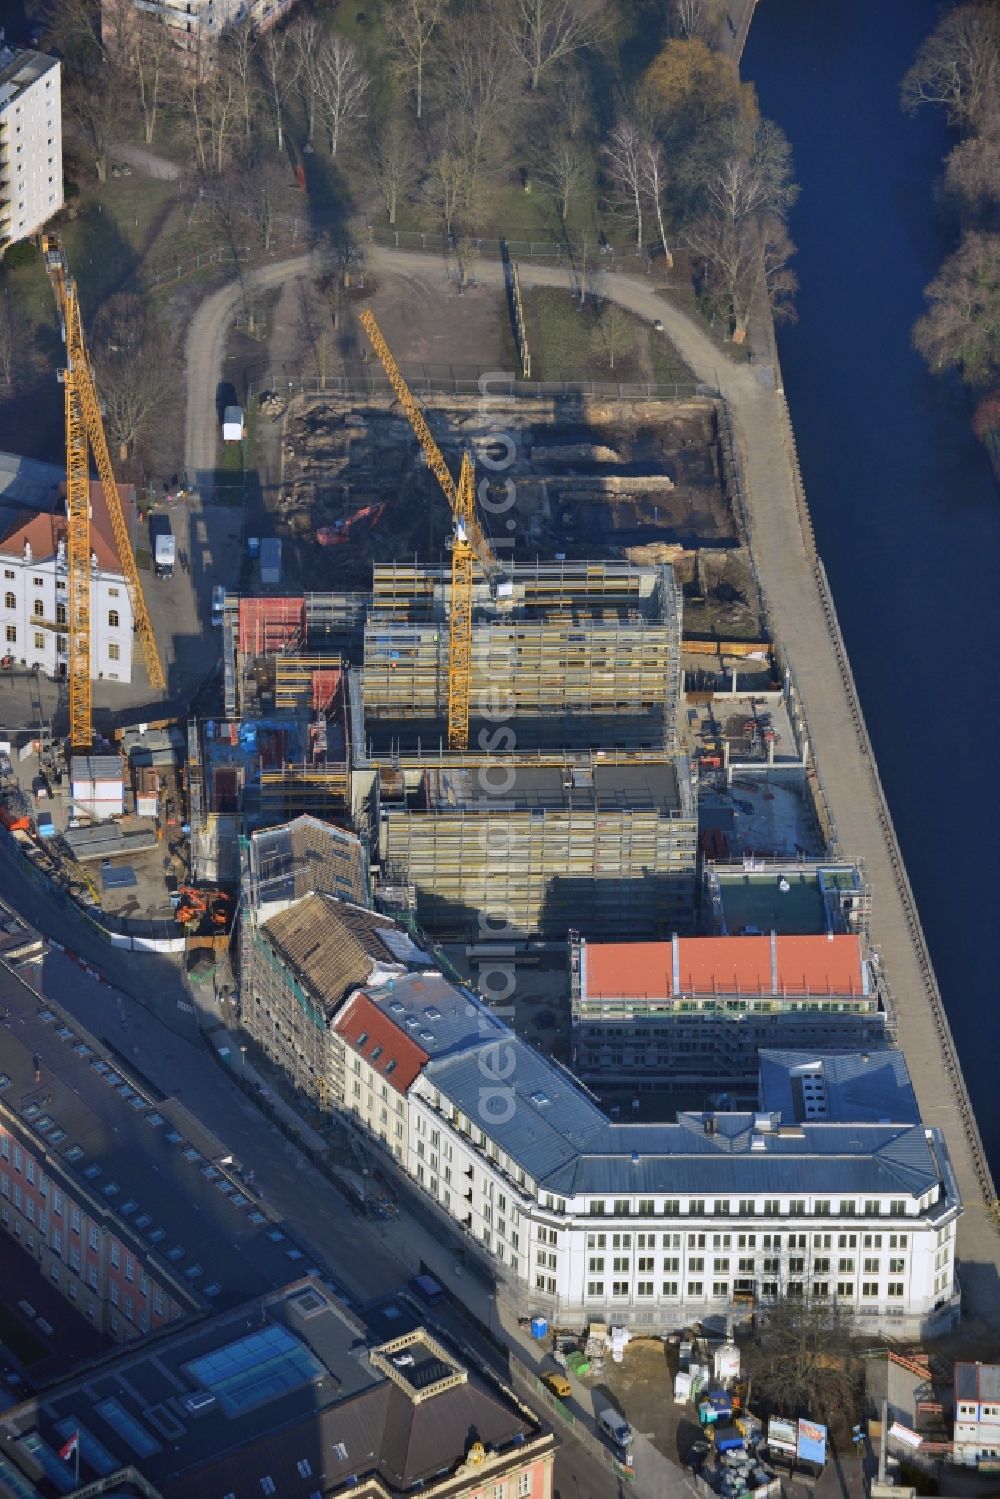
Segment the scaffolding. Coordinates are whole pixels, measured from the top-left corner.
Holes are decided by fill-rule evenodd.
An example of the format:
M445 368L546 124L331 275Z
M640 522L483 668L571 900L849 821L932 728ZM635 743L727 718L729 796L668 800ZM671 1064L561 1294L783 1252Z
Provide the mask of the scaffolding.
M675 805L630 806L606 794L587 794L576 786L558 805L546 796L529 805L515 784L509 796L482 797L480 805L427 803L382 806L382 850L387 882L414 887L418 921L440 933L466 933L481 911L513 933L562 937L571 926L587 934L621 938L665 936L689 928L693 906L697 835L697 816L691 798L681 795Z
M670 750L676 745L680 679L680 604L671 569L616 563L561 563L511 568L512 599L495 603L484 583L477 584L474 600L470 694L473 718L487 719L498 696L512 707L506 716L515 728L521 719L531 744ZM435 723L447 715L450 588L446 570L391 563L375 569L372 609L365 626L362 700L366 729L377 733L380 726L419 725L422 736L433 744Z

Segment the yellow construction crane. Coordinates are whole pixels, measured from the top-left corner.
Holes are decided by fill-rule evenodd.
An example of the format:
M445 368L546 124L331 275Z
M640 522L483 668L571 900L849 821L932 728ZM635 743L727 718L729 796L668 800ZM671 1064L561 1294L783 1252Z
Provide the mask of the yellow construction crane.
M165 681L112 467L94 380L83 334L76 283L70 274L60 240L51 234L41 237L45 265L61 317L68 364L59 373L65 397L67 489L67 527L70 717L70 744L74 750L89 750L93 743L90 628L91 576L89 451L93 451L130 600L134 624L139 636L150 690L164 691Z
M501 570L490 542L483 531L476 513L474 463L468 450L463 455L457 485L421 411L405 381L371 311L364 308L359 318L435 475L448 500L453 518L451 607L449 637L448 749L463 750L468 749L472 631L472 600L474 560L478 561L491 583Z

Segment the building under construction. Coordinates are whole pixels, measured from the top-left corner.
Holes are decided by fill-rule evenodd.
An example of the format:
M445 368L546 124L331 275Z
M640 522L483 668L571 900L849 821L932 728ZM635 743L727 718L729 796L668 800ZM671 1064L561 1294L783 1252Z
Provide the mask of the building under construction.
M670 566L608 561L518 564L505 571L502 588L479 577L473 587L468 748L448 749L450 574L444 567L397 563L376 567L371 595L314 595L296 598L229 598L224 615L225 715L193 726L188 740L193 855L200 878L237 879L240 836L305 811L353 830L366 846L378 878L433 931L461 936L476 928L481 911L519 935L563 935L570 924L596 937L656 935L689 928L693 899L698 823L686 760L676 750L680 678L681 605Z

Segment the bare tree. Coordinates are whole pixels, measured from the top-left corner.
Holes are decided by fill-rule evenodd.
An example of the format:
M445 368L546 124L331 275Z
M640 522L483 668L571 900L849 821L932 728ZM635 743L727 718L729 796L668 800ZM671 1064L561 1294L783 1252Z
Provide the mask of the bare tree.
M605 24L601 0L507 0L504 25L509 42L516 56L528 71L531 90L537 90L542 79L559 61L580 50L593 46L602 36Z
M904 109L911 112L928 103L944 109L951 124L962 126L977 126L989 107L995 110L1000 89L1000 14L992 0L972 0L947 11L920 49L901 86L901 98Z
M576 195L587 183L590 174L589 161L571 141L562 140L552 143L538 162L536 169L538 177L552 192L558 201L560 217L564 225L568 221L570 206Z
M758 1346L753 1355L751 1369L754 1387L775 1410L795 1411L806 1410L817 1416L829 1418L856 1410L861 1384L861 1365L852 1343L854 1329L850 1315L831 1299L787 1298L770 1306L760 1320Z
M175 81L176 67L176 47L165 24L158 16L137 12L128 53L142 117L144 139L147 145L154 141L160 107L167 89Z
M355 48L347 39L335 34L328 38L320 52L317 88L320 109L325 123L330 154L335 157L342 138L363 119L369 80L359 62Z
M785 135L775 123L757 116L748 122L742 119L730 121L727 127L727 147L716 169L706 177L705 194L711 210L736 223L754 214L769 212L784 216L798 195L798 187L792 176L791 150Z
M585 133L594 116L593 100L586 74L575 62L570 62L560 74L557 99L557 107L561 123L570 139L575 140Z
M641 250L643 243L643 208L644 186L643 164L644 142L638 127L630 118L622 118L613 126L604 154L613 187L613 197L619 207L635 226L637 249Z
M444 11L444 0L395 0L388 13L387 22L388 33L400 72L408 79L414 95L416 118L422 119L425 70L434 35Z
M395 224L399 199L412 184L416 173L417 157L411 137L399 119L395 117L379 132L370 161L370 171L384 203L390 226Z
M220 65L231 73L235 80L239 107L243 120L244 146L249 148L254 132L254 116L260 95L256 75L257 60L256 53L256 32L251 21L246 19L230 29L223 39Z
M264 35L259 54L268 96L274 118L277 148L283 151L283 135L284 113L286 102L296 87L299 72L300 60L291 31L273 28Z
M984 133L974 135L956 145L949 154L946 163L946 179L949 189L961 199L963 208L974 214L993 204L1000 194L1000 114Z
M985 386L1000 369L1000 234L976 230L965 233L958 249L945 261L937 277L924 291L930 307L913 328L913 343L933 371L957 370L968 384Z
M228 71L217 68L201 77L193 73L186 80L186 110L196 163L202 173L221 175L228 164L230 147L236 123L238 105L236 80Z
M641 143L639 158L639 168L642 188L654 213L667 267L673 267L673 256L669 246L664 219L664 204L667 182L666 166L663 147L659 141L647 136Z
M758 288L765 290L771 298L775 319L790 321L795 317L791 299L796 287L795 277L787 266L794 249L782 219L774 214L734 220L712 212L704 214L691 225L685 236L688 247L697 255L711 262L722 283L737 334L742 338L746 336L753 297Z
M450 236L456 216L467 208L471 200L474 174L464 153L446 136L432 156L428 174L423 185L424 195L439 215L446 235Z
M446 68L443 86L453 106L452 129L461 129L466 157L476 177L492 147L495 154L497 144L508 138L512 126L516 85L516 65L502 29L494 14L489 9L478 26L472 27L458 18L449 26L444 53Z
M175 384L173 353L164 329L141 296L119 293L104 305L95 323L91 342L97 382L107 429L123 460L152 432L160 419L162 403L168 399Z
M610 370L614 371L616 359L632 351L635 341L635 326L629 313L616 301L606 301L594 325L592 338L595 348L607 357Z
M681 39L707 38L712 35L719 20L719 7L718 0L673 0L670 19L672 33Z
M296 53L298 90L305 109L306 123L306 139L311 145L314 138L319 90L319 78L320 58L325 37L325 28L319 18L313 14L302 12L288 30Z
M99 76L87 79L74 79L67 91L69 108L78 123L100 183L106 183L110 148L121 124L121 108L120 99L124 90L116 68L106 63Z

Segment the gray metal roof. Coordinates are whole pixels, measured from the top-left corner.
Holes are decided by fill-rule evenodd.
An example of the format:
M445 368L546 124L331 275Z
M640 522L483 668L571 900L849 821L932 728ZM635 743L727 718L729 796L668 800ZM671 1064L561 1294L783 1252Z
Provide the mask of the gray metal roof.
M24 512L42 512L53 513L60 507L65 479L65 467L27 459L15 454L0 452L0 522L25 519Z
M72 783L95 781L123 781L124 771L121 757L116 754L100 754L96 755L75 755L70 758L70 775Z
M748 1113L680 1114L676 1123L614 1124L572 1078L502 1026L496 1039L427 1064L423 1075L457 1109L477 1123L537 1183L562 1196L647 1193L765 1195L824 1193L833 1196L921 1195L942 1179L938 1158L922 1127L904 1118L888 1123L872 1123L861 1090L861 1119L782 1126L780 1116ZM908 1080L901 1056L894 1072L905 1102ZM840 1097L846 1110L853 1092L846 1083ZM839 1066L846 1080L852 1069L845 1057ZM857 1057L855 1071L865 1066Z
M1000 1365L994 1364L962 1362L955 1364L954 1371L955 1398L960 1400L992 1403L1000 1401Z
M920 1115L903 1054L889 1046L865 1052L844 1053L767 1050L760 1052L759 1096L761 1109L780 1113L784 1121L919 1123Z
M384 985L366 989L368 996L394 1025L433 1058L481 1043L492 1032L499 1038L506 1035L506 1027L475 1001L469 992L452 984L438 972L409 974L387 980Z

